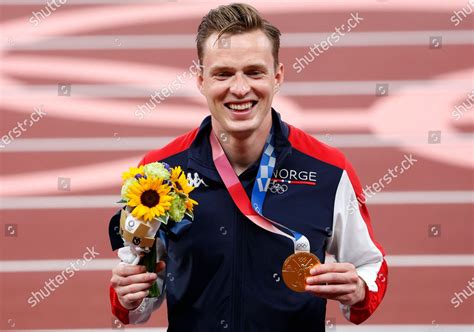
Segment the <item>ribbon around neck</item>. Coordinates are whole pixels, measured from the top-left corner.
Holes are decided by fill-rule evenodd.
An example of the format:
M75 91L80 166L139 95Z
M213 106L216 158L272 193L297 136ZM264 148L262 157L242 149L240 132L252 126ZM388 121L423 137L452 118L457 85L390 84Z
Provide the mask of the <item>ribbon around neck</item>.
M270 232L284 236L292 240L294 244L294 248L295 252L310 252L310 245L308 239L303 235L263 216L263 204L271 179L276 160L275 149L273 143L273 128L267 138L262 155L256 180L253 187L251 200L250 200L229 161L213 129L210 135L210 140L214 164L230 195L234 202L242 213L255 224L264 229Z

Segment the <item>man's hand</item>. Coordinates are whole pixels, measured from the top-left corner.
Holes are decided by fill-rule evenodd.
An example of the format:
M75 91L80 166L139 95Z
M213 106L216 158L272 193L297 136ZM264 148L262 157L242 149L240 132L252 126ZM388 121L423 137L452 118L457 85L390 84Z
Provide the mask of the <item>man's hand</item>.
M329 263L327 264L323 264L313 267L310 272L311 276L306 279L306 290L319 297L338 301L345 305L353 305L364 300L365 296L365 283L358 275L354 265L347 263Z
M112 271L111 284L118 296L119 301L123 307L129 310L133 310L139 306L144 298L149 294L149 290L158 277L156 273L147 273L145 266L125 264L120 263ZM156 266L156 272L158 273L166 267L164 261L160 261Z

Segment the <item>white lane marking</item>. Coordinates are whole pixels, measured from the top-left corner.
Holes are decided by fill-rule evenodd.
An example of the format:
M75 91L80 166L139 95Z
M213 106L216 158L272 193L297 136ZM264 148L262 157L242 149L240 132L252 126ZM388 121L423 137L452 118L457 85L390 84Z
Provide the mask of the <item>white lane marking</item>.
M49 209L95 208L119 208L119 204L115 203L121 198L117 195L87 195L65 196L29 196L7 197L1 197L0 202L0 210L12 210L19 209L26 210ZM368 205L414 204L469 204L474 202L474 191L402 191L398 192L379 192L366 201Z
M117 137L109 137L62 138L50 138L18 139L12 142L8 147L8 149L0 150L0 153L35 152L75 152L79 151L83 152L88 151L147 151L165 146L175 138L166 136L158 137L126 137L120 136L120 143L118 143ZM367 134L331 134L311 135L322 142L334 147L343 148L386 148L390 147L397 148L403 147L407 141L414 145L427 145L427 134L409 137L396 135L382 137L377 135ZM453 134L447 133L443 133L443 145L452 145L459 144L460 139L471 143L474 139L474 135L470 133L459 133Z
M15 50L107 50L112 49L117 50L117 39L121 42L121 49L195 49L195 35L189 34L169 34L167 35L105 35L54 37L36 42L23 42L21 36L15 37ZM472 36L472 30L428 30L424 31L388 31L366 32L351 32L331 47L358 47L389 46L428 46L430 36L443 36L443 45L470 45L474 43ZM281 44L282 48L310 47L328 38L334 31L326 32L287 33L282 36ZM1 44L2 49L12 49L6 41Z
M387 256L387 262L389 266L400 267L433 267L466 266L474 266L474 255L394 255L392 256Z
M439 85L434 86L434 80L406 80L352 81L340 81L326 82L320 81L286 82L282 85L280 90L282 95L289 96L338 96L361 95L374 96L376 86L381 83L388 84L390 91L390 96L410 96L445 94L449 92L453 92L466 91L466 94L472 90L473 84L471 79L467 78L465 79L451 79L441 80Z
M386 257L387 262L389 267L470 267L474 266L474 255L391 255ZM72 259L68 260L65 259L61 260L6 260L0 261L0 273L38 272L62 271L71 266L77 259ZM80 269L80 271L109 271L119 263L119 259L93 259Z
M441 93L466 91L466 95L472 88L472 79L457 79L443 80L438 86L433 86L433 80L399 80L333 81L329 82L321 81L313 81L285 82L281 87L279 93L285 96L347 96L360 95L374 96L377 84L383 83L389 85L390 91L390 96L405 95L436 95ZM149 87L144 81L143 85L137 84L74 84L74 95L70 98L118 98L122 99L131 98L151 98L152 94L167 87L167 85ZM40 95L57 93L58 85L1 85L0 90L4 98L13 99L20 98L36 98ZM199 91L190 89L180 89L175 91L171 97L200 97ZM145 101L151 104L150 100Z
M61 271L71 266L71 264L82 258L76 258L78 259L64 260L22 260L0 261L0 272L38 272ZM94 259L90 261L85 265L80 267L80 271L109 271L119 263L119 258L115 259Z
M285 4L284 2L277 2L266 0L254 0L252 5L266 5L270 8L265 8L265 13L277 13L282 12L288 15L289 5L294 10L300 10L300 8L308 10L332 10L336 9L349 10L354 9L361 10L365 9L380 10L410 10L426 12L427 10L426 3L409 0L398 0L395 2L388 2L388 0L360 0L352 2L330 2L332 1L316 2L305 1L299 6L298 2ZM167 2L175 2L178 0L83 0L72 0L68 2L68 6L90 4L118 4L157 3L161 5ZM451 0L449 1L434 1L429 4L429 11L452 10L466 5L465 0ZM0 0L0 5L27 5L36 4L45 5L45 0ZM210 7L214 4L221 5L223 1L210 0L198 2L194 0L180 0L179 5L184 4L198 6L202 9L203 2Z
M381 205L388 204L386 205L401 204L468 204L474 202L474 191L402 191L398 192L380 192L367 199L367 205Z
M126 328L104 329L106 328L88 329L54 329L40 330L36 329L32 330L15 330L9 329L9 331L23 331L46 332L80 332L104 332L108 331L113 332L121 331L134 332L151 331L156 332L167 332L167 328L165 327L161 327L139 328L131 328L128 326L124 327Z
M382 331L387 332L401 332L399 331L408 332L470 332L474 331L472 325L462 324L450 325L436 324L434 320L434 324L398 325L400 324L379 325L365 324L362 326L355 326L344 324L337 324L337 332L356 332L360 331L369 332L378 332ZM107 329L100 328L96 329L58 329L50 330L52 329L44 330L10 330L13 331L23 331L46 332L61 332L65 331L76 332L103 332L108 331L113 332L117 332L117 329ZM166 332L168 328L164 327L134 328L130 328L128 325L124 330L132 332L143 332L147 331L160 332Z
M175 137L126 137L120 136L120 143L118 143L117 137L112 135L108 137L65 138L46 138L24 139L18 139L14 141L4 150L0 150L0 153L19 152L66 152L89 151L147 151L161 147L172 141Z

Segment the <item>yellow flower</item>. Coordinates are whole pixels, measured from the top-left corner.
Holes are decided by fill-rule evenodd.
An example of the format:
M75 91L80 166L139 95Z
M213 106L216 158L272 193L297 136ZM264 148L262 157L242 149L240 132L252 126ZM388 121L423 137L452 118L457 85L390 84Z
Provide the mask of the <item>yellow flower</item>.
M195 188L193 186L189 185L188 181L185 175L180 166L175 166L177 167L172 168L171 175L171 181L175 192L187 195Z
M151 178L139 178L138 181L130 185L126 194L128 200L127 205L134 208L131 213L135 218L150 221L157 217L165 215L166 211L170 209L172 196L168 195L171 189L168 185L163 184L163 179Z
M185 202L186 211L190 212L192 213L195 205L198 205L198 202L188 197Z
M142 166L137 167L131 167L130 166L129 171L123 172L122 176L123 182L124 183L127 179L132 178L134 178L137 174L144 175L144 167Z

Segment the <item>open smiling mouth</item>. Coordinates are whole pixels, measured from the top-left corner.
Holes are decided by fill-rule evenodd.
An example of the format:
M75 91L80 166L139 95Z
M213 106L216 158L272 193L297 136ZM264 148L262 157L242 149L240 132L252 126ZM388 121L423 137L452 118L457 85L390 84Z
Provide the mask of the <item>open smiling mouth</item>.
M226 103L223 105L227 106L225 107L233 111L239 112L243 112L251 110L258 102L256 101L248 101L250 102L242 103Z

